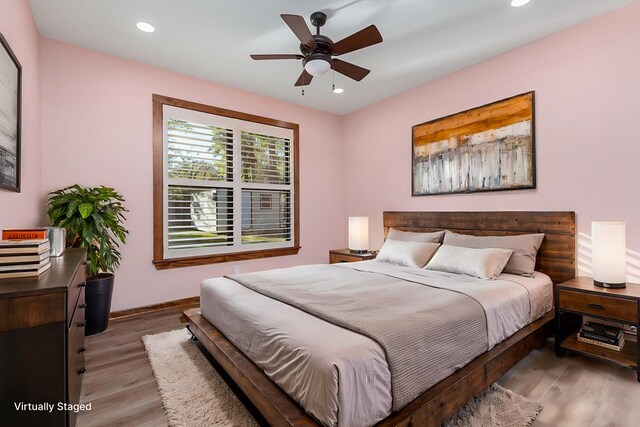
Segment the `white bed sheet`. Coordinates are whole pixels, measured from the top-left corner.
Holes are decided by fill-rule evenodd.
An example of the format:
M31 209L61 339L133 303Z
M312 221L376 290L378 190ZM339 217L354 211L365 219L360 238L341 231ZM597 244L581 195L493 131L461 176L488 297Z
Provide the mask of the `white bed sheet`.
M313 416L327 426L369 426L388 416L392 408L391 379L384 351L376 342L367 337L332 324L293 307L255 292L228 278L216 278L203 281L201 288L201 313L237 347ZM483 307L487 315L488 345L492 347L550 310L552 306L552 286L549 277L537 271L533 279L504 273L496 280L482 280L459 275L391 265L374 260L337 266L392 275L407 280L428 277L430 285L464 293L476 299Z

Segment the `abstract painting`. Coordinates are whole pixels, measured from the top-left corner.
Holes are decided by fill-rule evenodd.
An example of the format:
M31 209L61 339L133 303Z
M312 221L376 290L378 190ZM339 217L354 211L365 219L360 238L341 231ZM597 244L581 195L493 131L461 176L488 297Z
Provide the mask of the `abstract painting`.
M412 196L443 194L465 193L536 188L535 152L534 91L414 126L412 130Z
M4 189L19 192L20 188L20 148L21 104L21 67L16 57L3 37L0 33L0 156L0 189Z

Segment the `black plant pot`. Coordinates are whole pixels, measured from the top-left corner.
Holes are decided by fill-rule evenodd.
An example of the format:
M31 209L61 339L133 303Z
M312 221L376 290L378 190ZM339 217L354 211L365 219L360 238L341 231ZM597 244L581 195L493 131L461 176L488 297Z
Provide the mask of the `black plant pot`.
M86 283L85 294L86 309L85 313L86 323L86 328L85 335L89 336L100 333L106 330L108 326L111 304L114 282L115 278L113 274L102 273L96 277L87 279Z

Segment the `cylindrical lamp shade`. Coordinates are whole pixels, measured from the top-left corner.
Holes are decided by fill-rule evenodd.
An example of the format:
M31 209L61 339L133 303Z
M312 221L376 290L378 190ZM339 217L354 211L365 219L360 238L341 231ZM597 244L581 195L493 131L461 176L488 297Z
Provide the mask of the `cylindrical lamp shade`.
M604 287L625 287L626 277L626 222L592 222L592 263L594 284Z
M369 246L369 236L368 217L349 217L349 251L356 253L364 253L368 252Z

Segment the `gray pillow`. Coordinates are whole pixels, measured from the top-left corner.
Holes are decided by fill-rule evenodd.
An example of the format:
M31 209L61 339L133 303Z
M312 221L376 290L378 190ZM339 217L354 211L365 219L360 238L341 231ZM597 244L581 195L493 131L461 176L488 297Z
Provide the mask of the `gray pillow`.
M387 238L398 241L426 242L431 243L442 243L442 240L445 233L445 230L434 232L415 232L403 231L392 228L390 228L388 233Z
M489 248L479 249L447 245L443 244L424 268L428 270L432 270L472 276L484 279L494 279L500 275L512 254L512 250L496 248Z
M480 249L485 248L499 248L512 250L513 253L503 272L530 277L534 275L537 254L545 235L541 233L539 234L527 234L511 236L476 236L456 233L447 230L443 243L449 245Z
M379 251L376 257L376 261L382 262L386 262L404 266L422 268L429 261L440 245L438 243L424 242L412 242L387 239Z

